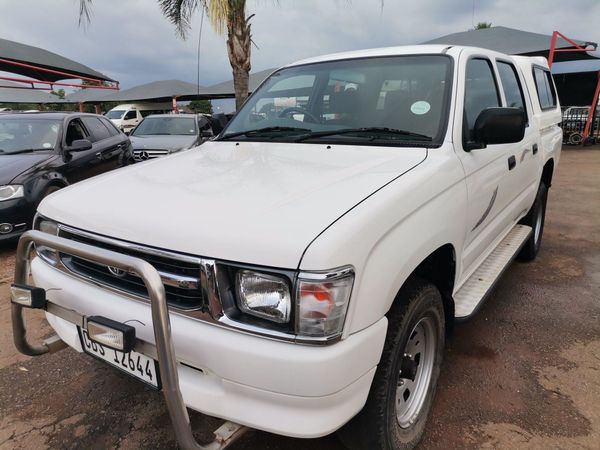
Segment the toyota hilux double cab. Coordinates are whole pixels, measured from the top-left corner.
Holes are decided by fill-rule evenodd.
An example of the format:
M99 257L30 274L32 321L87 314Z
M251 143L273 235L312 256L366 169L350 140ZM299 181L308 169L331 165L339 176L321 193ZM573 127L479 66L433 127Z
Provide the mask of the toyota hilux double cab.
M224 448L249 427L303 439L322 436L338 430L348 446L365 449L403 449L415 447L421 437L434 400L446 336L453 323L473 316L512 259L533 260L541 245L547 197L561 149L560 108L546 59L510 56L479 48L452 46L409 46L343 53L299 61L274 72L253 94L218 137L196 149L103 175L48 196L39 207L34 230L21 237L11 295L15 343L24 354L47 354L67 346L97 358L163 392L179 444L184 448ZM199 446L191 433L187 408L227 420L208 447ZM27 342L22 308L42 308L56 335L40 345ZM29 261L29 244L35 244L37 256Z

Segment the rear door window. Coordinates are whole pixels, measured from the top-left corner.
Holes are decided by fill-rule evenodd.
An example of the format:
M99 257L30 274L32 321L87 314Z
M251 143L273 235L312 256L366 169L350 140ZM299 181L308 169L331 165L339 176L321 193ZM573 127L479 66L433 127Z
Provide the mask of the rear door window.
M110 137L111 135L106 127L98 118L94 117L83 117L82 120L85 126L90 133L92 138L92 142L101 141Z
M101 117L101 121L105 126L108 130L110 135L113 136L115 136L120 134L119 130L115 127L113 123L106 119L102 118Z
M540 106L542 110L552 109L557 106L556 94L549 70L538 67L533 67L533 73Z
M526 110L524 96L521 84L515 67L510 63L501 61L497 61L497 65L501 83L506 100L506 106L519 108L526 113Z

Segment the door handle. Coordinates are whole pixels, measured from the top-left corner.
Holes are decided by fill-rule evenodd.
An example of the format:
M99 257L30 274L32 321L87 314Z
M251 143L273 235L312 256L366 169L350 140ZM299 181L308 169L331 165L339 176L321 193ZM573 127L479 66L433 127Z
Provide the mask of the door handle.
M511 155L508 159L508 166L509 170L512 170L516 165L516 159L514 155Z
M537 154L538 150L538 144L533 144L532 150L533 154L533 155Z

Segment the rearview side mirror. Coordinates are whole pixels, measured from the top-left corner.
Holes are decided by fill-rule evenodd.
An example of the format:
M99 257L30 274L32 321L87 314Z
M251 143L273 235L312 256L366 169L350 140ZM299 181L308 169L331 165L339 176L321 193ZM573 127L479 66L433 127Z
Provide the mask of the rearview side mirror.
M92 142L87 139L77 139L79 140L74 140L71 145L66 147L66 150L70 152L79 152L91 149L92 147Z
M519 142L524 138L526 124L525 115L522 109L518 108L502 107L485 108L479 115L476 120L474 130L474 142L467 143L467 150L480 149L484 148L488 145L514 143Z

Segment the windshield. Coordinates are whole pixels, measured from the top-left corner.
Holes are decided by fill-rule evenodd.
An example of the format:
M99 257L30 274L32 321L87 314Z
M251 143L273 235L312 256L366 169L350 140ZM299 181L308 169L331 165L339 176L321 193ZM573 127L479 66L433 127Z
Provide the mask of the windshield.
M125 110L110 110L112 111L108 111L105 115L108 119L121 119L125 112Z
M250 98L224 131L219 139L237 138L248 140L308 141L312 139L378 145L409 145L418 142L429 145L440 144L445 130L452 76L452 60L444 55L411 55L405 56L367 58L311 64L283 69L271 76Z
M144 119L134 131L132 134L133 136L148 135L196 135L196 120L192 117L168 116L170 117L148 117Z
M46 151L53 150L56 146L60 128L61 120L45 119L37 119L24 116L19 118L0 118L0 155L30 151Z

